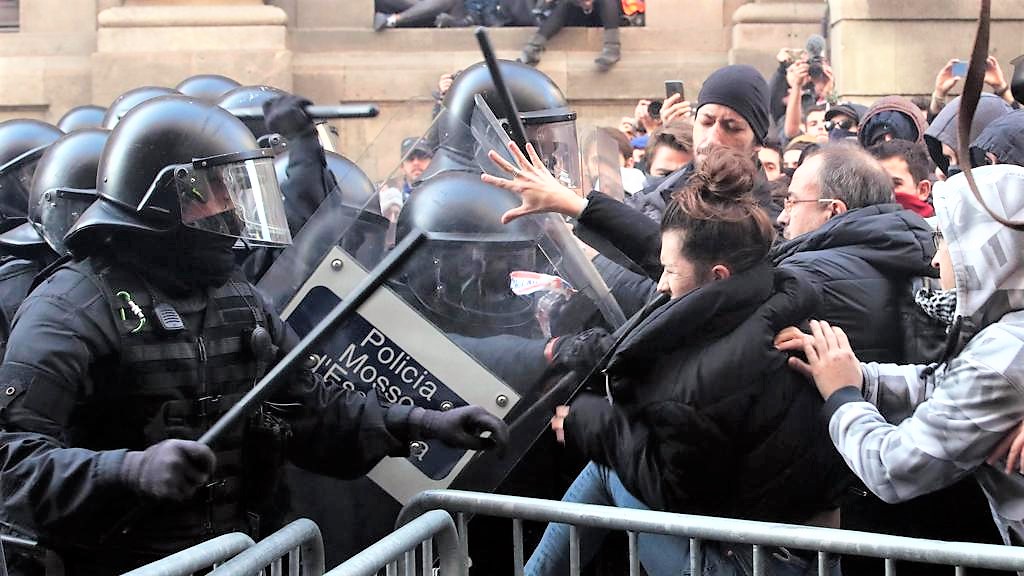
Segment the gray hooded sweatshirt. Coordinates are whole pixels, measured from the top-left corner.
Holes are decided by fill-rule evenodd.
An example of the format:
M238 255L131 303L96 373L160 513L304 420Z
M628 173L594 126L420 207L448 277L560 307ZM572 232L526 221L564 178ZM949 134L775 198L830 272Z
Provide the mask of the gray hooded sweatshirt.
M948 244L956 278L957 305L956 314L973 335L960 352L933 372L924 366L863 363L863 393L851 387L835 392L825 404L831 438L851 469L881 499L894 504L947 486L972 472L988 498L995 523L1007 544L1024 541L1024 476L984 464L994 447L1024 419L1024 233L1016 232L995 222L975 200L962 173L937 186L934 195L938 224ZM1001 165L975 169L974 174L987 205L1002 216L1018 220L1024 218L1024 167Z

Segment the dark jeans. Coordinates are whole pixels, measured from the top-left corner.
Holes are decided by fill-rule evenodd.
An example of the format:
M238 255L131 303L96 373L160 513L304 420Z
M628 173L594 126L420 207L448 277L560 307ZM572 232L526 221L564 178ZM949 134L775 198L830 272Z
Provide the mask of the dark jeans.
M457 16L462 14L462 0L375 0L375 7L376 11L388 14L399 14L398 27L408 27L433 26L435 18L444 11Z
M549 39L556 35L564 26L600 27L607 29L618 29L621 16L621 5L619 0L595 0L592 12L587 15L573 0L561 0L553 10L548 18L541 23L538 33L545 38Z

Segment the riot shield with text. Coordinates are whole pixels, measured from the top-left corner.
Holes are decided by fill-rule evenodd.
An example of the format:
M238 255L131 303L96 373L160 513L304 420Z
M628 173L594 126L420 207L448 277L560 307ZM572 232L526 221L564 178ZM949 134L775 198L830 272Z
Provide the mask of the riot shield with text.
M501 214L520 204L516 195L484 183L480 177L487 149L501 149L501 139L475 132L470 125L453 131L451 121L430 145L434 160L415 183L406 182L400 169L378 181L378 194L355 214L339 199L329 199L314 214L258 285L301 337L384 257L385 252L360 252L369 239L392 233L397 241L416 226L429 236L416 254L345 324L323 342L315 369L324 380L359 396L373 390L381 401L441 410L475 403L507 421L512 431L511 445L501 459L496 453L459 451L434 440L416 442L409 457L384 459L364 479L343 483L303 478L306 493L297 498L317 498L309 491L330 491L335 514L360 523L359 534L346 526L325 527L325 538L351 552L366 544L364 537L386 533L385 520L393 521L401 505L423 489L452 488L493 491L548 427L554 404L566 401L580 379L560 367L556 337L570 337L594 326L614 330L625 318L564 220L554 215L528 216L503 226ZM340 544L336 531L345 532Z

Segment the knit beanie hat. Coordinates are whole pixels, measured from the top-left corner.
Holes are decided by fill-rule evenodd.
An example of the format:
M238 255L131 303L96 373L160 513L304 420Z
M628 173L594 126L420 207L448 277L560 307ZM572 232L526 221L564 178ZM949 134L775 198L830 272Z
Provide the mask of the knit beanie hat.
M753 67L746 65L731 65L716 70L705 80L698 97L697 111L706 104L718 104L732 109L746 120L753 130L757 144L764 144L769 126L769 88L763 76Z

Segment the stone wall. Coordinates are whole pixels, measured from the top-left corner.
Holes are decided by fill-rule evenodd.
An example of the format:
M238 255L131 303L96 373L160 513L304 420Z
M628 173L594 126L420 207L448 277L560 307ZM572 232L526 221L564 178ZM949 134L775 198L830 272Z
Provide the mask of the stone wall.
M430 95L440 74L463 68L481 59L471 30L406 29L373 33L371 26L374 0L21 0L20 31L0 34L0 118L27 116L56 121L70 106L86 103L105 105L126 89L145 84L172 86L188 75L204 72L222 73L245 83L266 83L296 91L320 103L368 101L380 104L380 118L339 123L343 152L356 157L371 144L396 155L400 138L424 130L433 104ZM631 110L637 98L662 96L665 79L682 79L692 99L707 73L729 62L753 63L768 75L775 66L774 55L781 46L802 46L808 35L822 31L827 7L822 0L648 0L647 28L623 28L624 59L608 74L597 73L592 60L601 47L600 29L569 29L551 43L540 67L564 89L584 124L614 124ZM929 94L936 71L948 58L967 55L975 31L976 0L830 0L827 24L840 93L866 101L888 93ZM994 3L993 50L1009 73L1008 60L1024 52L1024 0L1002 0ZM493 29L490 34L500 57L513 58L532 33L531 29ZM380 152L380 163L369 170L378 175L394 160Z

